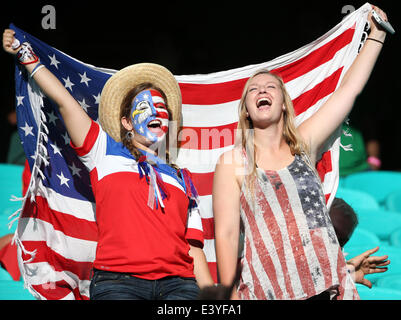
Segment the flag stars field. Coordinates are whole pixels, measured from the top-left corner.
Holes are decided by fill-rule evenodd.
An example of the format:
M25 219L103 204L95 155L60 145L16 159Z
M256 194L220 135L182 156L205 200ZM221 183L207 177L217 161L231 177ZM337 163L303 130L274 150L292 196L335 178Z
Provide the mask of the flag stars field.
M82 75L79 73L78 73L81 78L80 84L81 83L85 83L88 88L89 86L88 82L92 80L91 79L87 77L86 73L85 71Z
M71 169L72 173L73 176L78 175L76 176L81 177L80 172L83 169L76 167L74 162L73 161L71 166L68 167Z
M78 101L81 106L85 111L86 112L88 112L88 108L91 106L87 104L84 98L83 97L82 101Z
M71 89L70 90L72 93L72 86L76 85L75 84L71 82L70 77L69 79L69 75L65 80L65 78L61 78L64 80L65 84L65 88Z
M25 136L31 135L34 136L33 131L32 133L33 127L34 126L29 126L27 122L25 122L25 126L24 127L20 127L20 129L21 129L25 132Z
M66 185L69 189L68 181L71 179L66 178L63 174L62 170L59 175L58 173L57 176L60 180L60 186L62 185Z
M26 97L24 96L16 96L17 102L17 106L23 105L23 99Z
M57 70L58 68L58 64L60 64L60 63L56 58L54 53L53 56L48 55L48 56L50 60L50 65L56 66L55 67Z
M61 151L62 149L58 147L56 143L52 144L49 145L53 148L53 150L54 155L56 154L60 154L58 155L62 156Z
M59 118L55 115L54 111L49 112L51 113L47 113L48 117L49 117L48 122L53 124L55 127L56 123L56 120Z
M62 137L64 140L65 145L69 145L70 143L70 138L67 132L66 131L64 135L62 135Z
M95 97L95 95L91 95L93 96L95 100L95 104L99 105L98 104L100 103L100 99L101 95L99 92Z

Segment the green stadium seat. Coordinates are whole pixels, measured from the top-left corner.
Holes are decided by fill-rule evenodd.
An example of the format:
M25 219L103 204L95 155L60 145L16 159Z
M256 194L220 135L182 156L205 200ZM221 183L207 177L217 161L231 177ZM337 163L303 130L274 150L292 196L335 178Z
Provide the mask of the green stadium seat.
M401 300L401 290L397 290L388 288L383 288L375 286L371 288L371 289L365 286L358 284L357 285L357 289L361 300Z
M345 177L343 183L344 188L353 189L366 192L372 195L380 205L384 205L385 200L389 194L393 192L401 189L401 172L387 171L366 171L352 174Z
M0 280L6 280L13 281L13 278L12 277L7 270L2 267L0 267Z
M25 290L23 282L19 281L0 280L0 300L36 300L32 294L26 289Z
M389 241L390 245L396 247L401 248L401 228L399 228L397 229L391 233Z
M397 212L390 211L383 209L374 209L357 208L355 211L358 217L359 222L358 227L371 232L377 235L381 241L389 241L390 236L396 229L401 228L401 215Z
M389 210L399 212L401 213L401 192L399 189L398 191L394 191L389 194L385 200L385 207Z
M25 166L21 165L10 164L4 163L0 163L0 180L3 181L8 181L17 180L21 181L22 179L22 174Z
M378 209L380 208L379 204L373 196L368 193L359 190L351 189L340 187L337 191L336 196L337 198L341 198L342 199L350 205L354 210L358 208Z
M349 247L365 247L366 249L367 250L381 245L380 239L372 232L364 229L357 226L352 235L349 241L345 244L344 248L345 250Z
M376 285L377 287L393 289L397 290L401 290L401 273L396 274L388 275L385 273L377 280Z

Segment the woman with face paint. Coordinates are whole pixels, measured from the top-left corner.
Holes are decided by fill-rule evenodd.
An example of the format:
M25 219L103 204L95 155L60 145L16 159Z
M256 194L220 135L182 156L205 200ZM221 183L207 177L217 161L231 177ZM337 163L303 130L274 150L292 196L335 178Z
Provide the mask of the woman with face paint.
M203 250L203 234L197 194L188 171L173 164L170 147L176 148L177 134L174 130L181 124L181 93L174 76L162 66L146 63L133 65L119 71L108 80L102 92L99 108L100 125L90 119L86 113L55 76L39 62L33 50L26 43L17 48L13 48L14 30L5 30L3 37L3 49L18 58L45 94L57 104L71 140L71 144L90 173L91 183L96 202L96 219L98 227L98 241L90 290L90 299L144 299L148 300L175 299L197 299L200 287L214 285ZM173 131L168 131L172 125Z
M358 299L359 297L352 279L347 272L346 264L328 214L320 179L315 170L315 165L319 150L332 133L344 120L367 81L383 46L386 34L373 20L369 12L370 33L358 56L344 76L340 85L320 109L298 127L294 124L294 109L281 77L262 69L251 77L245 85L239 107L238 138L234 149L222 154L216 166L213 184L213 207L215 222L216 256L219 276L223 285L230 286L236 274L240 232L244 237L239 284L232 294L232 298L268 300L283 299ZM386 20L386 14L377 7L372 7Z

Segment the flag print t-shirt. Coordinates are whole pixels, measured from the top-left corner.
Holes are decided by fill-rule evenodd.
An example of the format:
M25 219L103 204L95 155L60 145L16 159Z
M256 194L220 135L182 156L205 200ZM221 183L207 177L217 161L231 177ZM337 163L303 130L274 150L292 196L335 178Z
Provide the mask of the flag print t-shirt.
M251 193L243 184L241 192L240 207L241 221L244 228L244 253L242 259L242 272L239 287L239 295L241 299L276 300L283 300L306 299L319 294L325 291L329 291L332 299L360 299L353 282L347 270L345 260L340 247L326 207L324 195L318 178L314 171L301 156L295 155L294 161L288 166L277 171L257 169L258 176L254 184L254 189Z
M90 172L91 183L96 202L96 219L99 231L99 237L94 264L94 268L107 271L128 273L140 278L153 280L168 276L194 277L193 268L193 259L189 255L189 240L194 240L203 246L203 234L200 214L197 208L189 210L189 200L185 192L185 186L180 178L158 171L158 167L154 165L154 170L158 172L163 180L168 196L163 202L165 207L155 205L153 211L148 205L149 186L145 175L139 174L138 163L125 147L111 138L96 122L92 122L91 127L82 146L78 147L73 146L78 155Z

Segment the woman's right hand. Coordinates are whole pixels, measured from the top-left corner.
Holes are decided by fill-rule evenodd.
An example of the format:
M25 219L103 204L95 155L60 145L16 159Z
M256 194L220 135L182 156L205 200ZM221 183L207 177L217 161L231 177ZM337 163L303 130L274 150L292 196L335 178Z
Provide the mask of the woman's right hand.
M15 40L14 34L15 36L15 31L11 29L5 29L3 33L3 49L8 53L15 55L18 53L20 47L13 49L12 45Z

